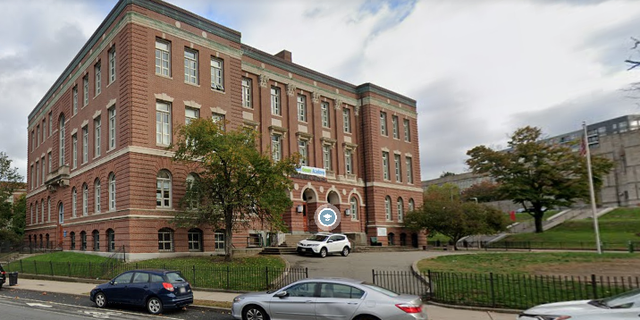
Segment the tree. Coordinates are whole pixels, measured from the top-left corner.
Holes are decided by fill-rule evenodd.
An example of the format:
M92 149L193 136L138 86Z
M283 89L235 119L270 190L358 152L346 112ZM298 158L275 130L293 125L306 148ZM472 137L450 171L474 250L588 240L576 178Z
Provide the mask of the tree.
M446 171L448 172L443 172L440 176L439 178L442 178L451 176L455 176L456 174L452 172L450 172Z
M425 201L422 207L415 211L408 213L403 222L407 228L414 230L427 230L431 233L440 233L451 238L454 245L454 249L457 250L457 243L462 237L481 234L493 234L505 230L508 223L505 214L493 207L483 204L479 204L475 202L467 202L451 201L447 199L436 199L429 201Z
M462 191L461 197L463 201L477 200L477 202L490 202L495 201L504 200L498 192L498 184L488 181L481 181L483 182L477 183Z
M439 200L460 201L460 190L458 186L450 183L446 183L442 185L431 185L427 187L423 194L423 198L424 202L435 200Z
M225 260L230 261L232 257L232 247L233 231L249 226L257 221L269 224L273 230L286 230L281 215L293 205L288 195L293 182L288 177L294 173L298 158L294 156L274 162L270 154L261 154L256 147L257 132L244 127L234 131L225 131L223 125L206 119L198 119L178 129L178 142L172 147L175 151L174 160L181 162L197 174L197 178L185 185L187 192L181 202L183 210L176 213L174 221L178 226L189 227L203 225L209 225L215 229L225 228Z
M2 229L0 233L0 242L7 241L14 243L21 241L20 237L24 232L24 223L26 216L24 195L20 200L13 204L7 200L11 197L13 197L13 193L22 186L23 177L18 173L18 169L11 166L12 160L7 156L5 152L0 152L0 229Z
M496 151L484 146L478 146L466 152L470 158L466 162L475 174L488 174L498 182L498 191L501 196L521 205L535 219L536 233L543 232L542 221L545 209L562 206L569 206L579 199L589 201L589 189L586 160L579 152L573 152L570 146L555 144L541 140L541 129L527 126L516 130L510 138L508 150ZM602 184L602 177L610 171L614 164L610 160L599 157L592 157L592 168L594 185L597 190Z

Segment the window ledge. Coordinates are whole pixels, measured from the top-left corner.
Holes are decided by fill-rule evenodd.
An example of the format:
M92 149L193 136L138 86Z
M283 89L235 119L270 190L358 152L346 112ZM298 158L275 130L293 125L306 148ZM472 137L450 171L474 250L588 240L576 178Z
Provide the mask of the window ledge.
M155 75L160 77L163 78L171 80L173 80L172 76L168 76L161 74L155 73Z
M200 84L188 82L186 81L184 81L185 84L196 87L200 88L201 87Z

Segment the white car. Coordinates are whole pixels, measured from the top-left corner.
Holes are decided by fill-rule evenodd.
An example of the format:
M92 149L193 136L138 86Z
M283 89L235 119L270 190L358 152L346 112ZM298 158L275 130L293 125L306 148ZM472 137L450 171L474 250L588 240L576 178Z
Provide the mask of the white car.
M298 254L312 253L319 255L323 258L332 253L341 253L344 257L348 256L351 250L351 244L346 235L334 233L318 233L307 239L299 241L297 245L297 250Z
M534 307L525 311L518 316L517 320L616 320L618 319L623 320L639 319L640 311L640 289L636 289L619 295L603 299L571 301L545 304Z

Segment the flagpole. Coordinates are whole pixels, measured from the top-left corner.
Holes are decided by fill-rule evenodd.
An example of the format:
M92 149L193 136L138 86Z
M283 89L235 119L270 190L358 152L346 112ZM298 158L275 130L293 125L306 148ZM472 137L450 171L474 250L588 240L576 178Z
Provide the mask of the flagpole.
M599 230L597 214L596 209L595 194L593 182L590 151L588 140L586 123L587 122L583 121L583 141L585 148L586 154L587 168L589 183L590 198L595 232L596 238L596 245L598 254L602 254L602 250L601 246Z

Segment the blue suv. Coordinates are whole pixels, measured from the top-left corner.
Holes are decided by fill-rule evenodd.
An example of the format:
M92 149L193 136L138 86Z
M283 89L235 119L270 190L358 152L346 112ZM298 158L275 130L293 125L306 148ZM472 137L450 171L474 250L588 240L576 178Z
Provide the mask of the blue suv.
M182 276L179 271L159 270L133 270L122 273L109 282L97 286L90 292L90 300L95 303L97 307L103 308L110 304L124 304L141 306L145 306L148 312L152 314L158 314L162 313L163 309L180 308L193 304L193 293L190 285Z

